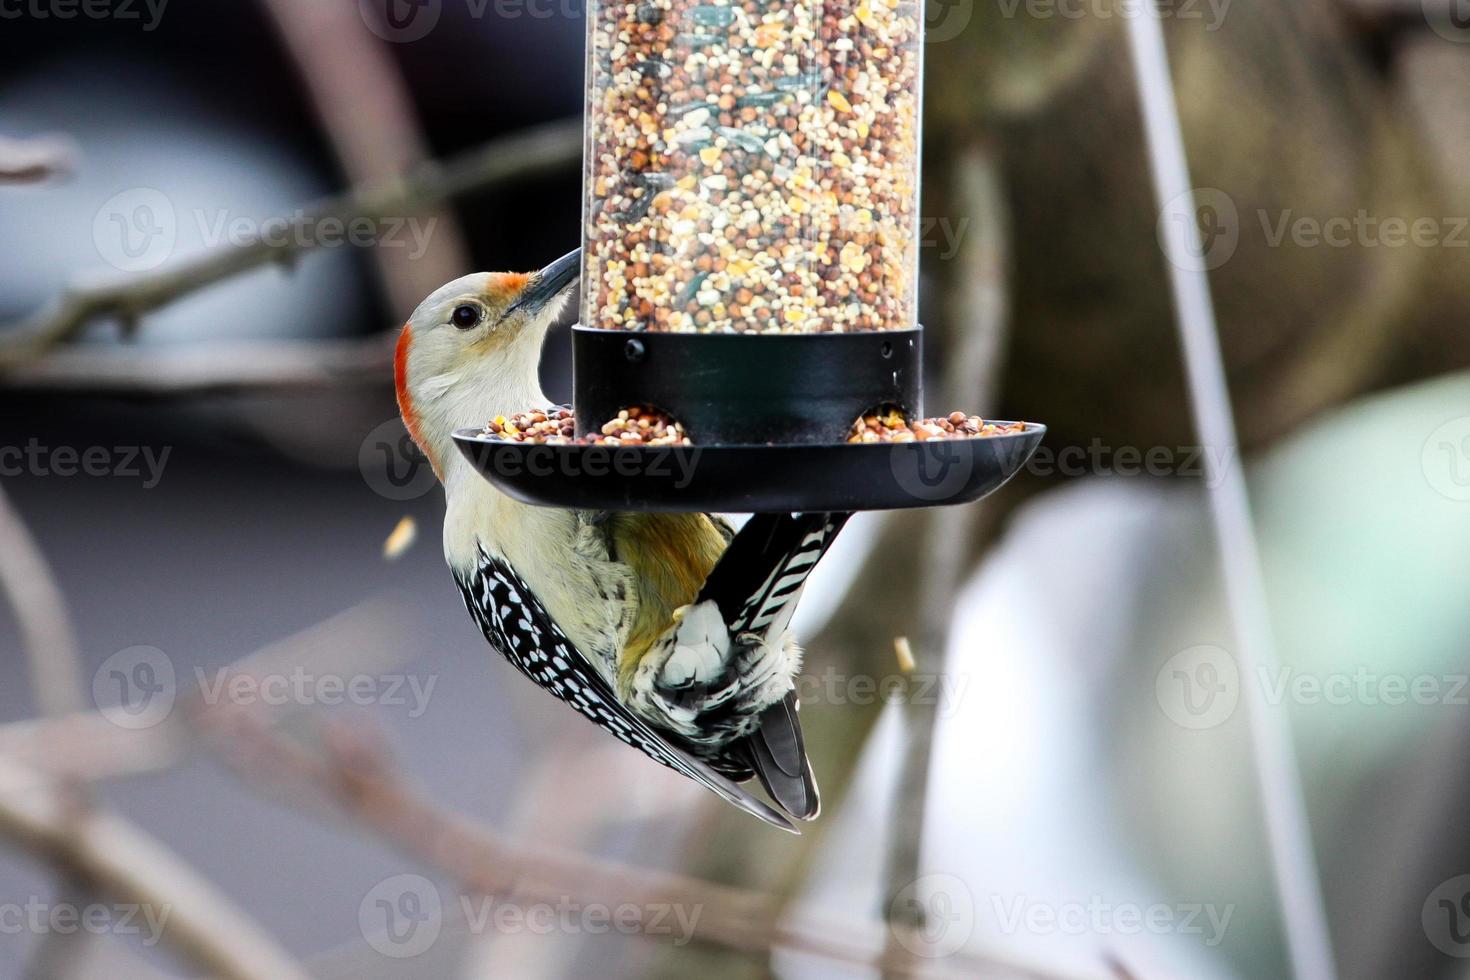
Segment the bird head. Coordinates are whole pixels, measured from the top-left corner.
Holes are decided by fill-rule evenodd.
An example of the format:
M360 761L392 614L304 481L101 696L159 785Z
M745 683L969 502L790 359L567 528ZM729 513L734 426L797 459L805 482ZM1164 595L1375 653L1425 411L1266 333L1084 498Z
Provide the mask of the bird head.
M455 457L451 433L457 428L483 424L489 419L546 405L538 379L539 354L546 331L556 321L580 276L580 248L535 273L478 273L462 277L436 290L419 305L402 330L394 358L397 401L406 426L442 481L446 476L445 464Z

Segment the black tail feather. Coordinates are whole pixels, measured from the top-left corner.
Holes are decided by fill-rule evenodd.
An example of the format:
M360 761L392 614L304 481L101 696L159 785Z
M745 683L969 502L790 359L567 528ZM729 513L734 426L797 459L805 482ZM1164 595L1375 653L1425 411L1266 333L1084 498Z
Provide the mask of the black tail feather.
M805 580L850 516L846 513L813 513L809 514L759 514L752 517L731 542L706 581L696 601L714 600L732 635L753 631L766 635L773 625L788 623Z
M744 744L751 765L762 785L773 800L794 817L805 820L815 819L820 810L819 793L806 754L797 711L797 697L794 691L761 713L759 729L745 739Z

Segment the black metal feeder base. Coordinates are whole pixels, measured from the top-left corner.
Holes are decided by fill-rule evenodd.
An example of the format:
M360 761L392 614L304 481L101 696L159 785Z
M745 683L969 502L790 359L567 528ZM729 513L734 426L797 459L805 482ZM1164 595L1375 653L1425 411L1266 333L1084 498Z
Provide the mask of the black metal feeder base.
M593 432L623 409L648 405L682 422L694 446L543 445L503 441L469 427L453 434L462 453L486 478L512 497L531 504L577 509L691 512L803 512L895 509L970 502L999 488L1026 463L1044 436L1045 426L1028 422L1025 431L1001 435L898 443L848 444L845 437L858 417L886 405L898 406L909 418L921 418L921 329L853 334L748 335L628 332L574 328L574 403L578 432Z

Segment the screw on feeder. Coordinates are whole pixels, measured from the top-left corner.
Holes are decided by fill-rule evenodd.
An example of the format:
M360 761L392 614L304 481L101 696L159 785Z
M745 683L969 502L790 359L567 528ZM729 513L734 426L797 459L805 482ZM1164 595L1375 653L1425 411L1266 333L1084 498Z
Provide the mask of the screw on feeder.
M624 350L625 356L628 361L636 363L643 360L646 352L645 347L642 341L635 338L627 340Z

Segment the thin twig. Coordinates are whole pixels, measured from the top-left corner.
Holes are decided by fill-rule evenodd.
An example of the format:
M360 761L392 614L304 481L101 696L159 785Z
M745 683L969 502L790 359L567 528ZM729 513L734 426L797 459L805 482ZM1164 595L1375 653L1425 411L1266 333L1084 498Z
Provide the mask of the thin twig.
M1229 613L1236 640L1242 677L1268 676L1279 663L1246 480L1241 466L1220 467L1218 459L1238 459L1238 437L1206 267L1182 259L1204 255L1181 123L1160 17L1151 6L1147 15L1130 18L1126 26L1135 81L1140 98L1156 201L1161 211L1182 200L1187 221L1161 221L1167 267L1194 420L1201 445L1230 451L1222 456L1206 454L1205 483ZM1255 769L1285 941L1296 980L1332 980L1336 975L1329 925L1287 706L1268 702L1263 684L1245 683L1243 697L1247 704Z
M72 287L40 313L0 331L0 371L18 366L73 338L93 321L111 318L130 328L145 314L234 275L270 264L287 264L320 242L320 236L281 236L203 252L147 274ZM578 123L552 123L499 139L444 163L426 164L401 180L389 181L323 201L304 209L310 223L331 219L384 218L416 211L460 194L496 187L573 165L581 156L581 131Z

